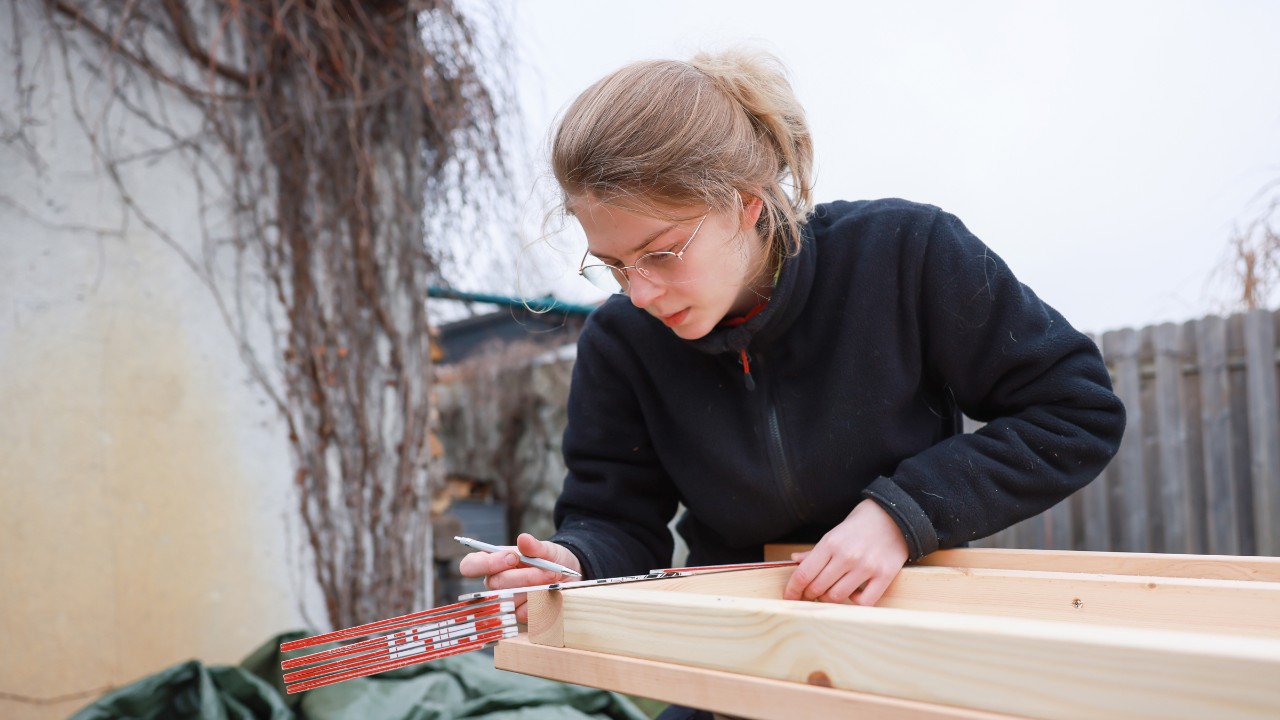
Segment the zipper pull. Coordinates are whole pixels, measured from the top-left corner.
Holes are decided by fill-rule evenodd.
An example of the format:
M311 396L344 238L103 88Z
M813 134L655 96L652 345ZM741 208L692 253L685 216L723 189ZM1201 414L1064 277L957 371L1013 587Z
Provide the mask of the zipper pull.
M756 384L750 372L750 359L746 350L742 349L740 352L739 362L743 369L744 377L744 383L748 391L754 391Z

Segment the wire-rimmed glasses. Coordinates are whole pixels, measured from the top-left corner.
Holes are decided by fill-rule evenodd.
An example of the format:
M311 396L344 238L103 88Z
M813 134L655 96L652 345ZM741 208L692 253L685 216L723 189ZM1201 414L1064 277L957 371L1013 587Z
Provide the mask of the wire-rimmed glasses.
M585 253L579 268L579 274L600 289L610 293L629 293L630 288L629 271L634 269L647 280L663 284L679 283L687 280L687 269L683 260L683 255L696 236L708 215L704 214L688 239L678 251L660 251L647 253L639 257L633 265L627 266L602 263L586 264L588 259L592 257L589 250Z

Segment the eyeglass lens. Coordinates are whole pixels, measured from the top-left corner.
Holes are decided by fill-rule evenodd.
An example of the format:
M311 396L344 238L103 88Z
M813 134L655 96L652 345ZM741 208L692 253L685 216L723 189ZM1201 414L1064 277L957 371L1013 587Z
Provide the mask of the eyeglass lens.
M673 284L687 281L687 267L678 254L664 251L647 254L638 259L633 269L649 280L666 284ZM629 278L624 270L615 266L600 264L593 264L582 268L582 275L598 288L611 293L627 292L629 288Z

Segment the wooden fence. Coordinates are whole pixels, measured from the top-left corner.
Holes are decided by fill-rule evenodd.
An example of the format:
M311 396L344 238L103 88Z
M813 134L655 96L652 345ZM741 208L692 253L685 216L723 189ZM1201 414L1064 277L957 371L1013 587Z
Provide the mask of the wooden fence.
M1254 555L1280 555L1280 394L1277 377L1279 312L1260 310L1225 318L1213 316L1189 322L1107 332L1100 345L1129 418L1119 453L1097 480L1056 507L974 545L998 547Z

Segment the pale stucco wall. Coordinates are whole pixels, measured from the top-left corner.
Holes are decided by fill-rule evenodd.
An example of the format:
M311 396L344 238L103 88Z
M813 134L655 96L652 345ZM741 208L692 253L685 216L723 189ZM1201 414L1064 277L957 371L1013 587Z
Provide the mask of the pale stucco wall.
M94 131L108 133L123 153L157 145L158 137L114 112L99 116L103 87L90 81L73 51L70 82L60 54L46 39L36 0L18 0L12 17L23 26L22 62L33 91L31 104L19 105L12 33L0 31L0 639L0 718L63 718L93 698L80 696L58 703L48 700L106 686L118 686L191 657L211 663L236 662L274 633L325 620L301 560L304 544L292 512L291 465L283 424L250 377L206 288L173 248L135 218L123 222L120 205L71 110L74 97ZM192 172L180 158L168 156L125 169L136 202L188 252L198 252L200 237ZM167 106L178 122L195 122L174 96ZM23 106L28 114L20 137L15 134Z

